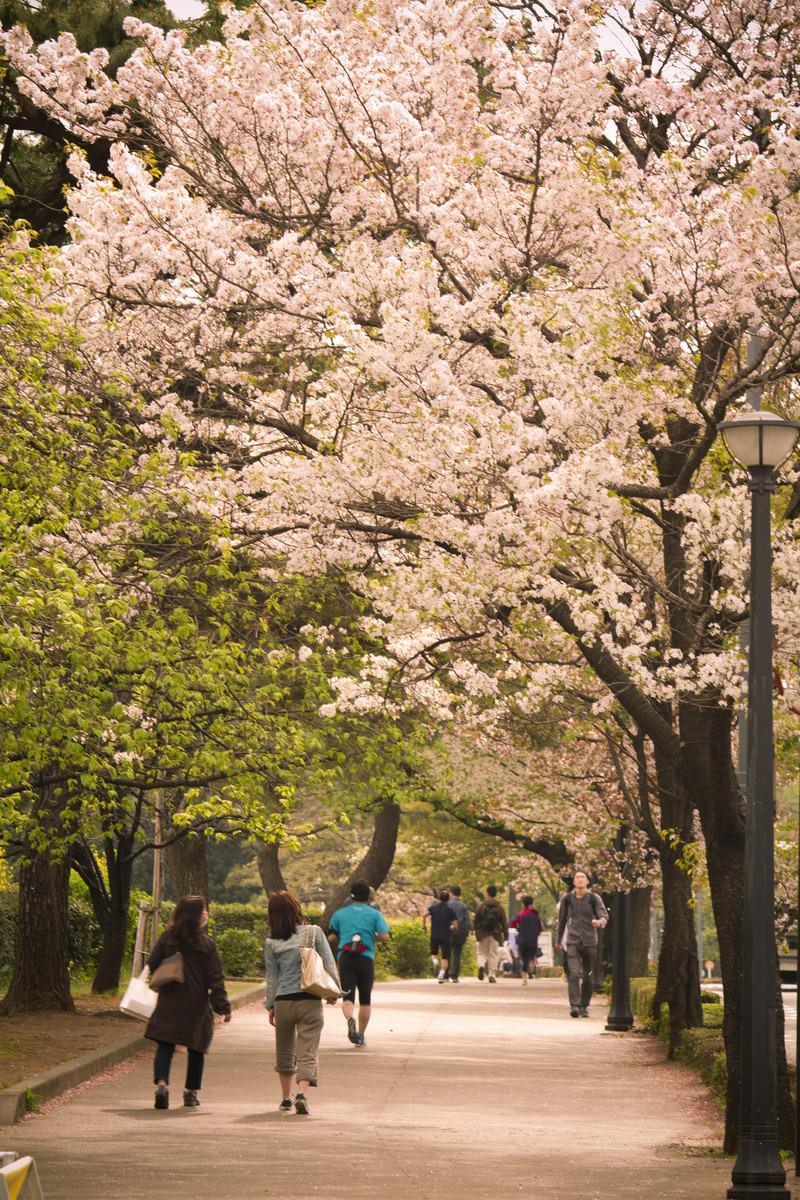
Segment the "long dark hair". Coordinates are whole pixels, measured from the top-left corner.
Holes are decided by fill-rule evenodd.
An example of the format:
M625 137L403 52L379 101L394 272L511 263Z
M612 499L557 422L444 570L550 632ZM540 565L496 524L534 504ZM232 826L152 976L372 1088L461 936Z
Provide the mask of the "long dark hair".
M186 895L177 900L167 932L173 942L180 944L189 945L197 945L201 931L201 920L206 907L205 897L198 895Z
M270 893L268 903L268 915L270 936L275 939L286 940L294 933L297 925L308 924L308 920L303 914L299 900L287 890L278 890Z

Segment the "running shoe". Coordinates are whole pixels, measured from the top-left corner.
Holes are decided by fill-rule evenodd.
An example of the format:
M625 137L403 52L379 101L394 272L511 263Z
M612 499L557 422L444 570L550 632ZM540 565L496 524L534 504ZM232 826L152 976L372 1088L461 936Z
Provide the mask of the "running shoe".
M358 1034L355 1020L352 1016L347 1019L348 1038L352 1044L358 1044Z
M296 1093L294 1104L296 1115L309 1115L310 1110L305 1095L302 1093Z
M167 1085L162 1083L156 1086L154 1108L164 1110L169 1109L169 1090Z

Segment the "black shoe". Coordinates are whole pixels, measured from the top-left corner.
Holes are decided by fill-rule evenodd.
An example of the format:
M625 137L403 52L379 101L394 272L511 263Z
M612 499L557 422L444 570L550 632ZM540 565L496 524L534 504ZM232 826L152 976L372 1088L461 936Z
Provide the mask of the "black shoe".
M351 1043L358 1044L358 1034L355 1020L352 1016L347 1019L348 1037Z
M282 1112L290 1112L294 1106L292 1101L289 1097L284 1099L282 1099L279 1105L279 1110Z
M478 968L478 978L481 982L484 979L485 971L483 966Z
M580 1017L588 1018L589 1016L588 1007L584 1006L580 1008L579 1013Z
M199 1099L195 1090L186 1089L183 1094L183 1103L185 1107L196 1107L200 1105Z
M154 1105L155 1109L165 1110L169 1108L169 1090L167 1084L159 1084L156 1088Z
M570 1008L570 1016L574 1018L578 1018L580 1014L580 1009L574 1006Z
M296 1115L309 1115L309 1108L308 1103L303 1093L297 1093L295 1097L295 1103L294 1101Z

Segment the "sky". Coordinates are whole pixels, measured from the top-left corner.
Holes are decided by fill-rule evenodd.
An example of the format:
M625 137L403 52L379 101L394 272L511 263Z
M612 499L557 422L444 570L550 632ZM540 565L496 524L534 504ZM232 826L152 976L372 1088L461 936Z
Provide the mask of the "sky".
M192 18L202 15L205 10L206 5L199 0L167 0L167 5L178 18Z

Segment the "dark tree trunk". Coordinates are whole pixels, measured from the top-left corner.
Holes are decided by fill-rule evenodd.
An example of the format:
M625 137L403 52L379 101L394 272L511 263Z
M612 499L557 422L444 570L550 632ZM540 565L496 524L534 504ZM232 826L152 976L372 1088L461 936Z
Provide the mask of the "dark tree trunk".
M660 811L661 838L659 847L664 915L664 925L658 965L657 985L654 1000L654 1017L663 1003L669 1005L670 1025L669 1056L674 1056L682 1030L703 1025L695 926L692 904L691 874L681 862L684 847L693 840L693 815L691 803L670 757L656 747L654 752Z
M650 887L633 889L630 894L630 918L631 922L630 939L630 972L632 978L640 978L648 976L649 966L650 916L652 891Z
M723 1031L725 1041L728 1078L724 1150L732 1155L738 1148L740 1087L741 1083L741 947L743 915L744 843L745 820L744 803L737 781L731 751L731 711L717 705L681 707L681 725L687 786L700 816L705 840L712 903L719 944L725 1003ZM783 1013L778 990L776 1002L779 1142L783 1149L793 1146L794 1108L789 1088L783 1028Z
M669 1006L670 1023L669 1057L675 1054L681 1034L685 1029L703 1025L694 918L692 908L691 876L678 863L679 852L665 844L661 853L662 892L664 912L664 925L658 964L657 986L654 1001L654 1016L665 1001Z
M281 869L279 858L279 845L275 843L267 843L259 841L256 847L256 856L259 873L266 893L279 890L287 890L286 882Z
M92 985L93 994L116 992L118 988L128 931L132 868L133 835L129 833L118 835L116 839L107 838L105 844L106 878L100 870L93 851L82 839L76 843L73 853L73 867L87 886L94 912L102 933L102 942Z
M25 847L19 871L19 906L14 968L8 992L0 1005L0 1015L47 1010L73 1011L74 1005L70 992L68 918L68 886L71 867L69 853L64 851L60 857L52 857L48 850L34 849L30 842ZM52 836L54 842L64 842L65 833L60 816L60 795L45 774L36 784L36 796L32 816L38 831Z
M116 843L106 842L106 857L109 885L109 899L108 910L102 925L103 940L92 985L92 993L115 992L118 988L128 931L132 868L133 838L125 836L118 839Z
M321 922L326 930L333 914L341 905L350 893L351 886L357 879L363 879L374 889L380 888L390 870L395 856L400 817L400 806L392 800L386 798L375 811L373 834L371 843L363 859L343 884L336 888L326 903Z
M205 835L193 833L177 837L167 845L167 866L173 889L177 898L187 895L199 895L208 900L208 878L207 845ZM172 830L173 835L178 831Z

